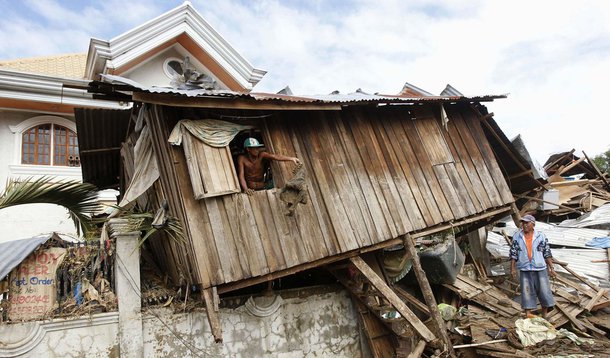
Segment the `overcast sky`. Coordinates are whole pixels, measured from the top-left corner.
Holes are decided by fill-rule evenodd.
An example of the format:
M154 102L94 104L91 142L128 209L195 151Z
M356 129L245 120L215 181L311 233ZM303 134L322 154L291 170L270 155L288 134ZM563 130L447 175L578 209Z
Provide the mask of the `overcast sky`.
M606 98L610 81L610 1L423 1L419 0L373 1L268 1L194 0L193 5L211 25L257 68L268 70L267 74L255 90L276 92L288 84L295 94L322 94L337 90L347 94L359 88L366 92L398 93L406 81L437 95L449 83L467 96L510 93L508 98L486 105L509 138L521 133L533 157L542 163L550 154L575 148L578 156L583 150L591 156L610 149L610 128ZM104 1L0 0L0 60L86 51L91 37L108 40L178 5L183 1L135 0L108 0Z

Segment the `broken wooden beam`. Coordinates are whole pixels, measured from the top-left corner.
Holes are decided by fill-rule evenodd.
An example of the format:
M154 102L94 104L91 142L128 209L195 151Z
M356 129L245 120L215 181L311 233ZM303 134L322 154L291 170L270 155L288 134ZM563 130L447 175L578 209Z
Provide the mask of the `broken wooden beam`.
M595 172L603 181L606 185L606 187L609 191L610 189L610 184L605 176L599 169L595 163L591 160L589 158L585 152L583 150L583 154L589 163L593 168Z
M567 263L559 261L553 258L553 262L560 265L567 271L579 280L591 288L596 292L597 292L601 289L600 288L592 284L587 280L569 268ZM605 291L603 294L604 297L609 298L608 294Z
M453 348L458 349L463 348L474 347L479 346L492 344L497 343L506 342L509 340L505 339L496 339L498 340L493 340L485 342L476 343L457 345L453 346Z
M413 269L423 295L431 314L432 319L435 323L445 347L445 351L451 356L455 356L452 346L452 343L448 335L444 320L442 318L435 298L428 280L419 260L419 256L415 248L414 241L410 234L403 235L403 242L412 262L412 269Z
M415 347L407 357L408 358L417 358L421 357L426 345L426 342L422 340L420 340Z
M369 281L398 312L403 317L404 317L417 332L426 342L432 342L437 338L407 306L387 284L367 265L361 257L357 256L349 259L354 265Z
M544 203L547 203L555 205L559 207L578 214L580 215L584 214L582 212L567 206L553 202L529 196L522 195L518 194L513 194L514 197L532 200Z
M557 173L560 175L561 175L578 165L583 161L585 160L585 157L583 157L575 161L563 168Z
M205 304L209 324L216 343L221 343L223 340L222 335L222 331L217 303L219 300L217 292L215 287L203 289L202 294Z
M400 296L414 306L421 312L427 314L428 316L432 316L431 315L430 311L427 306L420 301L415 297L400 287L398 286L393 286L393 290Z
M606 292L606 290L602 288L600 288L596 295L594 296L584 308L588 311L591 312L592 308L595 307L598 302L601 298Z
M586 331L586 328L583 323L567 310L567 307L565 307L558 303L556 303L555 307L564 315L580 330L584 332Z

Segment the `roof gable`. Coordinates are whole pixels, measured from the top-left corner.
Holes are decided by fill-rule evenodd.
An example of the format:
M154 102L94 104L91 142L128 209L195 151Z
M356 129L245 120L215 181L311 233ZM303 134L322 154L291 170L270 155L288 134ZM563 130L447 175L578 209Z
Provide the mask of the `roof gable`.
M173 45L178 43L192 54L197 60L205 65L209 70L232 90L249 90L260 81L266 72L255 68L244 58L204 20L188 1L162 15L108 41L91 38L85 74L86 78L93 79L99 79L99 74L120 74Z

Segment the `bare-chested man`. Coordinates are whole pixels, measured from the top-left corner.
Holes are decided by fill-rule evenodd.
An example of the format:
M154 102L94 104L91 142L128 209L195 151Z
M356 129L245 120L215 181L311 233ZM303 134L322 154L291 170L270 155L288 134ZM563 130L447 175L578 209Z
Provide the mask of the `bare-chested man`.
M282 161L291 161L296 164L300 163L299 159L295 157L290 157L277 154L271 154L261 150L262 145L256 138L247 138L244 143L245 154L239 155L237 159L238 165L238 174L241 187L243 192L249 195L253 194L255 190L260 190L265 188L265 182L264 173L265 171L264 162L269 160Z

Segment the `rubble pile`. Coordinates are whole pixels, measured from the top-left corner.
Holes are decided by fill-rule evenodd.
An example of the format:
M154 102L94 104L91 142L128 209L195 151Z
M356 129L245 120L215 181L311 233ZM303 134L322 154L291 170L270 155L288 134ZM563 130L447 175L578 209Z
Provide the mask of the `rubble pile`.
M573 151L556 154L550 157L543 167L548 175L547 182L544 187L539 187L524 195L515 195L529 200L523 207L522 211L527 211L537 207L542 209L543 215L539 218L551 221L559 221L560 219L577 217L610 202L610 176L606 173L602 173L592 160L584 152L582 157L576 156Z

